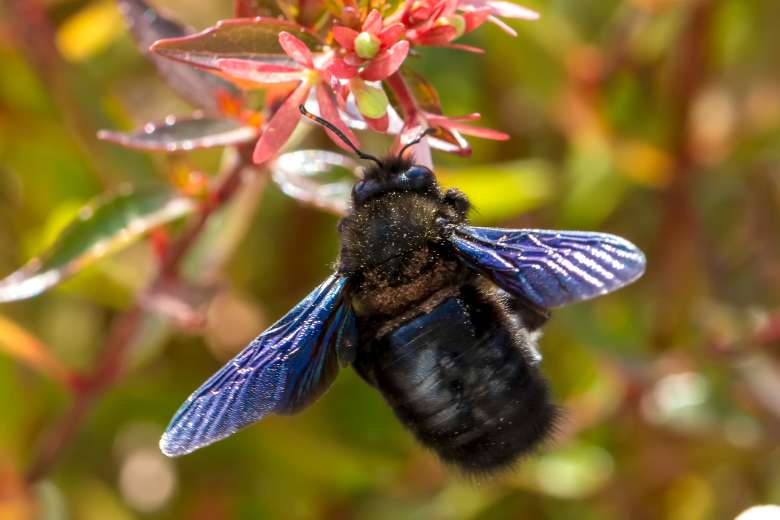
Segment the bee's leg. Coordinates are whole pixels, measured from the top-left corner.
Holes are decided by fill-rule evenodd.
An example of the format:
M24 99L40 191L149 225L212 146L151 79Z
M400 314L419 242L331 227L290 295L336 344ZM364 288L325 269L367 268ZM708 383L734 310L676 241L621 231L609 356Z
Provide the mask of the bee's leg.
M444 202L452 207L460 216L465 218L471 206L471 205L466 195L457 189L452 188L447 190L444 196Z

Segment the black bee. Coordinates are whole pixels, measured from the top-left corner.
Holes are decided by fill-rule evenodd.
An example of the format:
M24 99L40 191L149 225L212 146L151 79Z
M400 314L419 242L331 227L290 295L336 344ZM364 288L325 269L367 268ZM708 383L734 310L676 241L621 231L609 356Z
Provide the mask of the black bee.
M404 151L426 135L405 146L397 156L381 160L358 150L336 127L301 108L302 112L343 139L363 159L375 162L353 188L351 212L339 223L342 245L335 273L196 390L176 413L159 444L169 457L185 454L226 437L270 413L293 414L313 402L331 385L340 366L351 364L366 382L378 389L401 421L423 445L435 451L442 460L469 473L487 473L506 468L545 439L553 428L557 413L546 381L540 370L536 341L550 309L611 292L637 279L644 272L645 258L639 249L619 237L601 233L483 228L468 226L469 201L463 193L453 189L442 192L432 171L405 158Z

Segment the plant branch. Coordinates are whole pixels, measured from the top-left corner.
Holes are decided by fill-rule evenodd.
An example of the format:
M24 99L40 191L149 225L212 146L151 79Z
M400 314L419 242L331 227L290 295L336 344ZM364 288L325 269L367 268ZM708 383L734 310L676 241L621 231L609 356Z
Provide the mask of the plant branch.
M75 386L76 390L71 406L44 437L27 473L27 482L36 482L49 473L75 436L80 426L99 399L120 377L124 368L127 353L144 320L144 309L139 302L128 310L116 317L112 325L110 334L101 349L99 360L89 375L81 378ZM158 275L148 289L152 290L171 278L176 278L182 261L194 245L207 224L209 217L226 204L240 188L244 171L251 165L251 147L244 146L239 151L239 158L225 176L222 182L202 206L189 225L173 244L169 246L162 260Z
M661 242L656 246L659 253L659 305L654 334L654 343L659 350L665 348L673 340L672 336L690 303L691 272L696 272L701 262L697 260L701 233L691 201L691 186L696 170L690 147L690 114L694 101L706 82L709 72L706 48L714 9L712 0L699 0L691 6L687 21L682 27L672 68L672 83L669 90L669 95L675 105L672 145L675 156L675 173L665 195L664 215L660 234Z
M162 261L160 281L171 278L177 272L183 258L193 245L205 226L209 218L213 212L223 206L235 193L242 184L242 175L245 169L252 164L251 158L253 149L253 145L244 145L238 148L239 157L235 164L229 171L222 182L201 207L198 213L188 227L173 246L169 248Z
M128 311L117 317L112 326L111 332L104 344L100 358L90 375L83 377L75 387L76 391L70 407L44 438L40 448L31 465L26 476L27 481L31 483L38 481L49 472L73 438L94 404L119 375L127 348L131 342L142 320L143 312L139 306L135 305Z

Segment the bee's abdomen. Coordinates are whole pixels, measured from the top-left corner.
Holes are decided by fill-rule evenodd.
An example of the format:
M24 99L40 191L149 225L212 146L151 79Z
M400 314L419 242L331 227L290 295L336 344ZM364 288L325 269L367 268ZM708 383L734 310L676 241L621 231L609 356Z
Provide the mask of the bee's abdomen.
M467 285L460 292L460 296L446 299L432 311L404 324L359 352L356 366L359 371L380 390L399 418L423 444L436 451L443 460L471 473L491 472L506 467L531 450L550 433L556 413L547 385L528 352L530 337L525 331L512 330L495 303L489 301Z

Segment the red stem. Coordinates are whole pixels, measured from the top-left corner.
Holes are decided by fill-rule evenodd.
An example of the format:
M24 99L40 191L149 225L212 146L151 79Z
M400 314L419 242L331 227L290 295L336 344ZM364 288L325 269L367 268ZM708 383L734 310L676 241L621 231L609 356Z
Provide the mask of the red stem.
M222 184L213 192L202 206L198 214L179 238L175 245L169 248L167 253L163 258L161 268L161 279L167 279L174 278L182 259L201 233L212 213L230 199L241 185L241 175L245 168L252 164L251 158L254 144L241 146L238 150L240 157L236 164L226 176Z
M403 78L397 71L385 80L394 93L398 101L403 112L403 118L406 123L408 123L417 117L419 110L416 103Z

